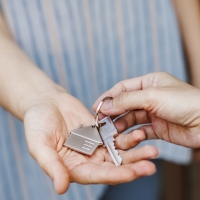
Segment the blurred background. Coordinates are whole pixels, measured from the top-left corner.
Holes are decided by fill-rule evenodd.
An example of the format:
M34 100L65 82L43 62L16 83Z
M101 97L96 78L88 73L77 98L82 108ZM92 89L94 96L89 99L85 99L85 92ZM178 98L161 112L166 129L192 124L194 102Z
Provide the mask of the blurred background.
M174 164L168 162L164 162L164 186L162 195L161 199L164 200L199 200L200 198L200 187L199 189L200 183L200 162L198 161L193 161L190 165L186 166L182 166Z

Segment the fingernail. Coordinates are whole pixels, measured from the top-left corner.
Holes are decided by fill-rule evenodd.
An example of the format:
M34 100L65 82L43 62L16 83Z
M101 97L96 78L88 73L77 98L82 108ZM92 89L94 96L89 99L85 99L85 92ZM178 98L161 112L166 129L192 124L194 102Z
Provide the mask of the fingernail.
M110 109L111 109L112 106L111 101L112 100L108 100L104 102L102 106L101 111L106 111Z

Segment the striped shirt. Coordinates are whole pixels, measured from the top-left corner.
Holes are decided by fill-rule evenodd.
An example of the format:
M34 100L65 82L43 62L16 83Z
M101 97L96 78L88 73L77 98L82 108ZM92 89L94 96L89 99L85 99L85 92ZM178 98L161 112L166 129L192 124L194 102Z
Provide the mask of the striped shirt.
M11 31L17 43L33 61L40 68L57 83L67 89L69 93L76 97L80 100L90 109L95 100L104 92L121 80L146 74L155 71L166 71L181 79L186 81L186 73L178 28L175 14L170 0L65 0L27 0L0 0L0 8ZM71 184L69 191L63 195L60 196L55 193L52 181L47 177L28 153L24 135L24 131L23 124L2 108L0 110L0 199L5 200L36 200L40 199L59 200L91 200L98 199L105 187L104 185L91 185L85 186L77 184ZM191 150L159 140L153 141L143 142L156 146L159 150L159 157L166 160L184 164L188 163L191 158Z

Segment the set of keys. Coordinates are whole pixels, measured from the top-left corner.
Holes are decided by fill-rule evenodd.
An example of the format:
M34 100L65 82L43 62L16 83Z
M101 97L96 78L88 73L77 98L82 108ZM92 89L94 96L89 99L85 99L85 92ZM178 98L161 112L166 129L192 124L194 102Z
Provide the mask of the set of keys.
M106 117L99 121L98 119L98 115L100 111L101 106L102 106L104 101L109 99L113 99L110 97L105 97L100 103L96 111L96 120L95 125L91 125L84 128L82 124L76 129L71 131L69 136L63 145L75 151L91 156L98 147L104 145L102 146L106 147L113 161L117 166L121 165L122 161L122 159L118 152L115 148L114 142L114 138L117 134L117 130L113 122L109 116Z

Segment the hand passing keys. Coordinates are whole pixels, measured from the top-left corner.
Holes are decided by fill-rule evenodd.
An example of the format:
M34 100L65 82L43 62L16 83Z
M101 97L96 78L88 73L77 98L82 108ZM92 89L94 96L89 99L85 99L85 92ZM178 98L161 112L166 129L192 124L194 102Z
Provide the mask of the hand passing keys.
M114 124L109 116L106 117L99 121L98 116L99 118L99 114L101 107L106 100L111 99L113 98L109 97L105 97L99 104L99 105L96 110L95 125L92 125L84 127L81 125L76 129L71 131L69 136L65 142L64 145L69 148L73 150L89 156L93 155L97 148L100 146L105 145L103 146L107 148L109 154L112 159L112 160L116 166L120 166L122 163L122 158L119 154L115 147L115 142L114 144L115 139L114 137L118 135L117 130ZM134 137L132 136L129 141L129 142L133 141L132 142L131 148L142 140L137 140L135 136ZM120 138L121 138L123 143L123 135L121 135L122 137L119 136L117 143L119 147L120 141L119 143ZM126 144L120 145L124 148L122 149L129 149L125 147L127 142L124 143ZM130 155L130 152L127 152L127 154L124 153L124 158L126 154L127 155ZM141 156L145 156L145 153L144 155ZM123 155L122 151L121 152Z
M111 99L111 97L105 97L100 103L96 111L96 124L94 125L89 126L85 127L80 126L78 129L72 130L70 136L69 136L64 144L65 146L70 148L81 153L88 155L92 155L98 146L102 145L104 144L107 148L110 155L113 161L117 166L121 165L122 161L122 159L118 152L115 148L114 141L114 136L118 135L117 134L117 130L109 116L106 117L99 122L98 119L98 115L101 107L104 101L108 99Z

